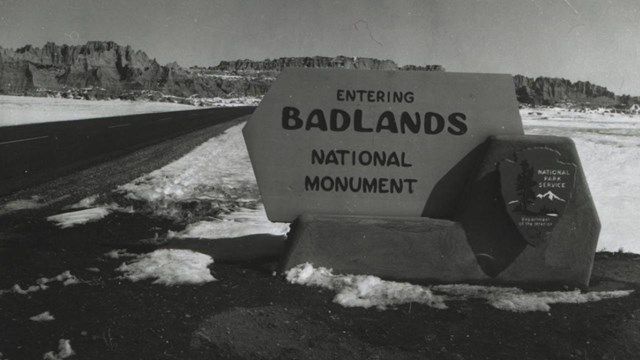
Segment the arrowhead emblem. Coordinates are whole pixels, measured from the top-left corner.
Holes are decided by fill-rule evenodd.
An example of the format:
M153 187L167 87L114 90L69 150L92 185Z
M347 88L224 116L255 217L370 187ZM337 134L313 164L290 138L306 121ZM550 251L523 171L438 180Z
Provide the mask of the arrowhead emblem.
M501 191L507 212L526 242L534 247L544 242L562 217L565 209L572 196L575 180L576 164L560 162L560 152L547 148L529 148L516 153L515 160L507 159L501 161L498 166L501 184Z

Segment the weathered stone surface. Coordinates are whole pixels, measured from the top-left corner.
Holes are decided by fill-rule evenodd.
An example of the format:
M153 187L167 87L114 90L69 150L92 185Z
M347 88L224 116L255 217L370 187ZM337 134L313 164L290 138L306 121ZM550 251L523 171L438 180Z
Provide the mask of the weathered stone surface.
M451 221L426 218L402 218L323 215L303 215L294 222L290 236L290 248L281 268L286 270L304 262L333 269L334 273L375 275L385 279L447 282L456 281L476 281L490 279L481 270L471 249L466 240L464 231L459 224Z
M513 78L518 101L522 103L533 104L540 105L538 104L549 105L559 103L568 102L579 103L597 100L601 105L613 105L617 100L615 94L604 87L582 81L572 82L566 79L543 77L532 78L521 75L517 75Z
M560 283L587 286L589 281L600 228L600 224L574 144L570 138L547 136L498 136L487 139L485 158L478 166L478 171L462 196L455 219L463 225L468 241L485 273L498 282ZM545 148L557 151L560 155L558 161L576 164L575 183L572 196L568 200L565 209L553 229L544 240L534 246L527 243L507 212L502 194L498 164L505 159L514 159L517 153L528 148Z

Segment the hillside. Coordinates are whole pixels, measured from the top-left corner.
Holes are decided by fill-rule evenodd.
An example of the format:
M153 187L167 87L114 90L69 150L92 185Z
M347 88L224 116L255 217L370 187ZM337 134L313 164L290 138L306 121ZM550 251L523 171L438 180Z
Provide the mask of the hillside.
M287 57L257 61L245 59L220 62L217 66L184 68L175 63L162 65L142 51L110 41L90 41L83 45L59 45L50 42L40 48L29 45L15 50L0 47L0 94L51 96L92 99L113 98L197 103L197 98L263 96L280 71L287 67L333 68L376 70L445 71L441 65L410 65L400 66L392 60L341 56ZM581 81L574 82L564 79L543 77L531 78L516 74L514 81L518 101L524 104L539 105L571 104L581 106L610 106L626 109L640 101L639 97L618 96L604 87Z

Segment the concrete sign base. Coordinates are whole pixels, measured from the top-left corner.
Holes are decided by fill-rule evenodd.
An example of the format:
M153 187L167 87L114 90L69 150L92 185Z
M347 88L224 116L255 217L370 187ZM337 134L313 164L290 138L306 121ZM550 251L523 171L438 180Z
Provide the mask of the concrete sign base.
M467 243L464 231L459 223L450 221L416 217L407 218L324 215L305 214L296 220L289 235L290 247L283 264L284 271L302 263L309 262L314 265L333 269L334 273L373 275L392 280L437 281L445 281L450 282L488 279L477 263L471 247Z

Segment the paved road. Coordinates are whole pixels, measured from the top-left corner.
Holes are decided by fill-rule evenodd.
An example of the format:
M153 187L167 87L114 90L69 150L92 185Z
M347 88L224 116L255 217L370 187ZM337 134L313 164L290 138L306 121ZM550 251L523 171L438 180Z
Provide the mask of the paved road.
M47 211L51 209L59 209L89 196L110 191L120 185L128 183L136 178L159 168L181 157L209 139L219 134L230 127L245 121L248 117L245 116L210 126L157 143L118 157L114 157L94 165L48 181L16 191L8 195L0 196L0 207L10 201L29 199L37 197L40 203L47 204L39 211ZM29 216L28 212L23 216Z
M49 180L101 161L125 154L137 149L208 126L220 123L252 113L255 107L233 107L144 114L47 123L0 127L0 196L10 194L20 189Z

